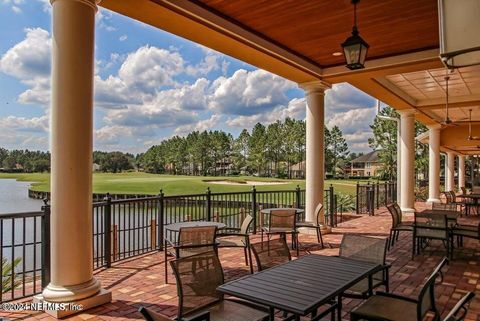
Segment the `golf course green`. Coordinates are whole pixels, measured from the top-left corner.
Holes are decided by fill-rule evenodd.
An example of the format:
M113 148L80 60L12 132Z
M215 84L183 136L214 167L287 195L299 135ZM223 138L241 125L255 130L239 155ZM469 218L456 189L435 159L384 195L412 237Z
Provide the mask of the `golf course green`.
M124 173L93 173L93 192L98 193L139 194L156 194L162 189L166 195L174 195L204 193L207 188L210 188L212 192L233 192L248 191L252 189L254 184L258 191L277 190L294 190L298 184L301 188L305 188L305 180L289 180L259 177L246 176L234 177L207 177L172 175L151 174L140 172L128 172ZM0 179L16 179L20 181L32 182L32 189L39 191L49 191L50 178L50 174L46 173L0 173ZM356 180L327 180L325 183L325 189L332 184L338 193L354 195Z

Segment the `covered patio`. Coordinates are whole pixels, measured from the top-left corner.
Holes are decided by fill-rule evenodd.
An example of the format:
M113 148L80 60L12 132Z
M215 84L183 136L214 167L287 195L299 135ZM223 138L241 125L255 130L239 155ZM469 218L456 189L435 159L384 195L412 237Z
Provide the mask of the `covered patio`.
M325 91L336 83L347 82L396 109L400 115L399 203L404 213L413 213L415 204L414 186L415 156L415 119L430 127L429 202L439 202L439 145L448 146L450 152L447 175L447 189L452 190L465 186L464 156L480 152L475 139L469 139L465 124L451 125L463 121L466 107L474 110L473 117L477 116L480 91L480 65L456 69L451 75L450 115L442 114L447 90L443 66L439 56L439 24L437 2L433 0L417 0L363 1L358 5L359 30L370 46L364 69L347 70L340 44L351 33L353 8L349 1L310 1L293 5L291 1L272 1L259 4L251 1L124 0L53 0L53 33L51 131L52 170L51 183L51 265L50 282L39 299L48 302L74 302L97 308L75 318L137 318L134 304L151 304L168 314L174 314L175 291L173 286L161 284L161 257L157 254L122 263L99 273L93 273L92 210L92 153L95 14L99 5L116 12L186 38L296 82L305 92L307 102L305 215L307 220L313 221L317 204L324 203L324 119ZM432 252L410 261L410 238L404 238L390 254L393 291L411 295L440 258ZM475 290L479 274L475 243L450 266L445 283L438 292L442 309L452 307L462 291ZM360 218L345 223L326 238L333 244L338 244L341 232L387 235L391 223L388 214L378 216ZM241 273L234 251L225 253L225 267L230 277ZM454 184L454 155L460 155L458 164L459 182ZM478 317L478 301L474 301L469 318L475 321ZM357 301L353 301L344 310L344 314ZM321 252L334 254L334 249ZM478 13L474 5L471 14ZM476 123L471 127L480 130ZM47 317L43 314L34 317Z
M113 301L70 318L72 320L143 320L137 309L141 306L146 306L170 316L176 316L178 302L175 284L164 284L163 253L158 252L114 264L111 268L100 270L94 276L100 281L105 289L112 292ZM421 285L444 254L444 248L439 240L412 261L410 257L412 240L410 234L401 234L399 242L387 255L387 261L392 264L391 272L390 289L393 293L414 297L418 294ZM456 250L451 264L445 269L445 279L436 289L437 303L441 313L445 315L467 291L477 291L480 287L480 263L479 242L475 240L466 240L463 248ZM341 239L345 233L351 233L375 236L388 236L392 218L384 207L373 216L360 216L341 224L323 239L330 246L322 250L317 247L314 235L301 235L301 243L314 254L338 255L338 249ZM248 274L250 269L244 264L241 249L233 250L224 250L220 249L220 257L228 281ZM0 317L29 320L56 320L47 314L40 312L25 311L10 313L0 312ZM480 317L480 299L477 295L472 301L466 321L477 321ZM362 301L354 299L344 299L343 320L349 320L349 311ZM416 208L420 210L425 207L425 203L417 203ZM253 237L252 242L260 241L258 237ZM277 314L280 321L282 314ZM303 250L300 255L306 255Z

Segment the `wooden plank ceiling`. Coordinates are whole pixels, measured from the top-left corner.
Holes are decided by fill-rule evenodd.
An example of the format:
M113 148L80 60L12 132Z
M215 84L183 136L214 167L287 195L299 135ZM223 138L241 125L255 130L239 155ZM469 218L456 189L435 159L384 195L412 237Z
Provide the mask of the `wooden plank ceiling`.
M341 50L340 44L350 35L353 22L353 6L349 0L311 0L307 1L289 0L263 0L259 1L243 0L189 0L195 3L303 57L322 67L329 67L344 64L343 56L333 56L332 54ZM435 48L439 47L437 0L361 0L357 8L359 34L370 44L370 48L367 60Z

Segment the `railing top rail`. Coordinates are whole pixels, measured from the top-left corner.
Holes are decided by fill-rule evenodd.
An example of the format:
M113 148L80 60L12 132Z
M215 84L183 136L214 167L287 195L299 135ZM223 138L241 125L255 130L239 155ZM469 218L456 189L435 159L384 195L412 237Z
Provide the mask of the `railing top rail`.
M43 216L46 214L42 211L38 211L34 212L29 212L11 213L6 213L0 214L0 219L9 219L34 217Z
M293 193L297 191L298 190L295 189L291 190L266 190L268 191L260 190L261 191L257 190L256 191L257 194L266 193L283 193L281 192L289 193ZM303 191L302 189L301 191Z
M246 191L244 192L213 192L212 191L211 196L216 196L229 195L233 194L238 195L249 195L253 192L251 191ZM258 190L257 193L259 192ZM206 194L201 194L204 195Z
M152 195L151 197L132 198L122 199L113 199L111 200L111 204L132 203L130 202L141 202L145 201L158 200L160 197L156 195ZM101 203L103 202L98 202ZM95 204L97 204L96 202Z

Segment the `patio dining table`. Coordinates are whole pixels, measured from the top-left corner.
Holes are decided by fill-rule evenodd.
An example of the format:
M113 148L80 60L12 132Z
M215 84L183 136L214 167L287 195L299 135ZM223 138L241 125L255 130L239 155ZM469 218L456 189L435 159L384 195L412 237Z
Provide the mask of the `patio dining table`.
M433 215L444 215L446 216L448 221L453 222L453 221L456 222L458 218L459 218L461 213L457 211L442 210L424 209L426 210L422 210L420 213L424 214Z
M310 254L297 259L254 274L237 279L220 286L216 290L226 294L267 306L271 309L277 309L294 314L295 320L300 320L300 316L304 316L311 313L315 315L318 308L324 304L328 304L338 298L338 313L340 317L342 308L341 297L342 293L359 281L365 278L369 278L370 285L372 281L372 275L383 268L378 264L340 257Z

